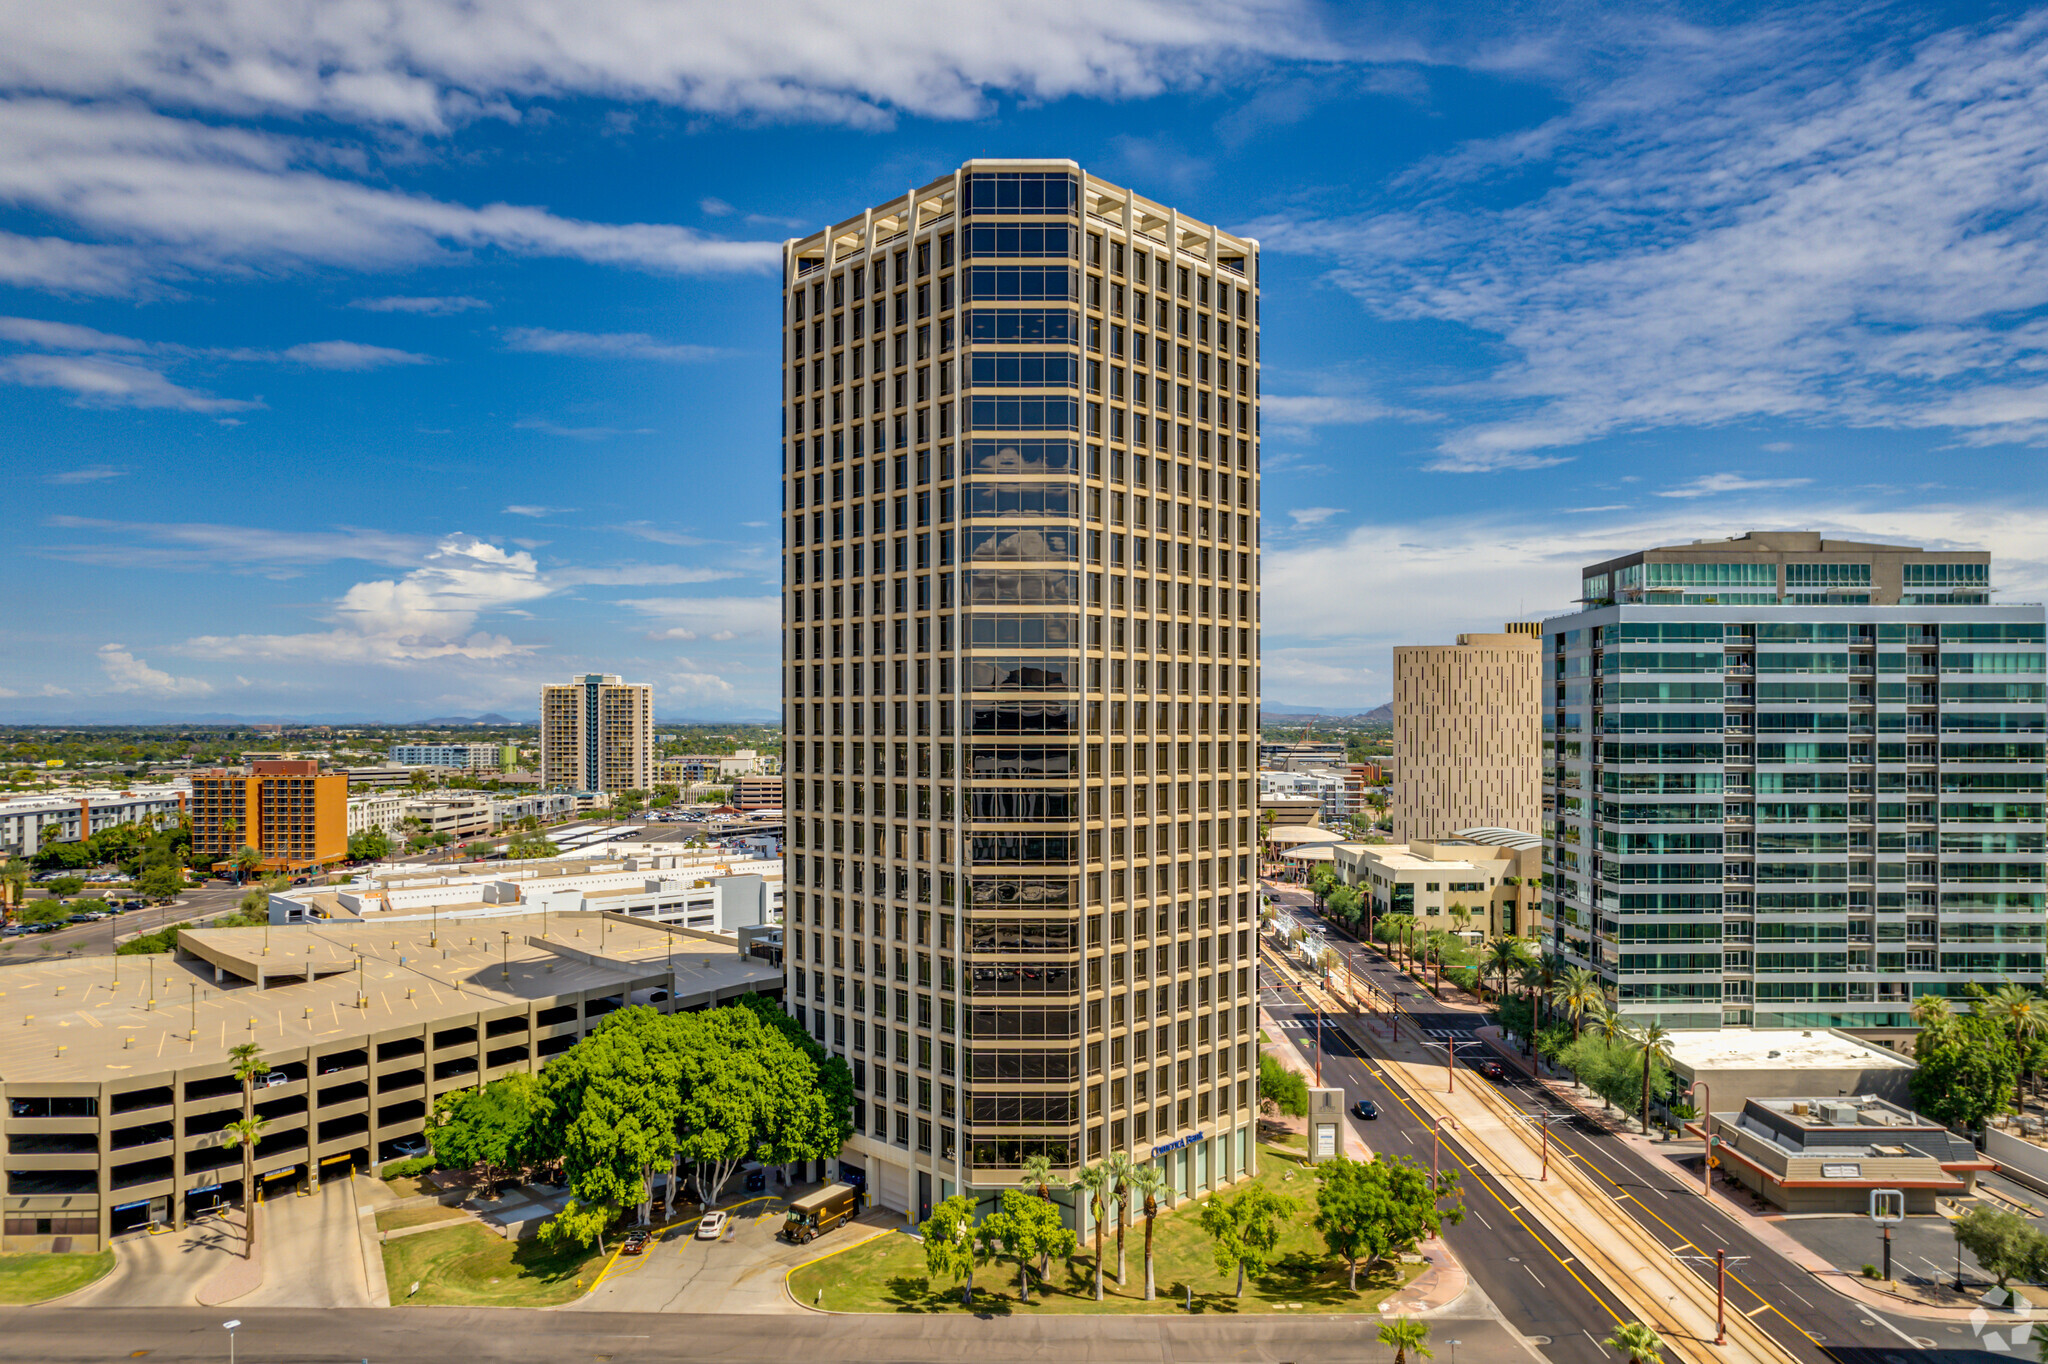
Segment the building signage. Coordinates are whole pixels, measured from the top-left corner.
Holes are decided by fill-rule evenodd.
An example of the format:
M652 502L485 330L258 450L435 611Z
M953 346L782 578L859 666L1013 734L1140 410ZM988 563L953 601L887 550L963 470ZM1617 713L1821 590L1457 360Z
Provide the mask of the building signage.
M1162 1156L1181 1149L1201 1141L1205 1134L1200 1130L1165 1144L1156 1145L1151 1149L1154 1157Z

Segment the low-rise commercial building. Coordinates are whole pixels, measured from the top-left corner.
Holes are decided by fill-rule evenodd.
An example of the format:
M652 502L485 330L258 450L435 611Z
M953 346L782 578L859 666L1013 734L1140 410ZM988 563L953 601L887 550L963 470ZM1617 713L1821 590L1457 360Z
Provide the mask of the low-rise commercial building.
M406 803L406 818L417 822L422 831L428 834L445 834L452 838L466 838L490 833L495 826L492 800L482 794L452 792L414 799Z
M504 916L525 913L561 914L601 910L705 931L729 933L744 927L780 922L783 886L781 860L666 845L639 845L630 855L567 858L543 861L484 861L428 869L402 865L374 868L339 887L274 894L270 901L273 924L359 919L381 923L403 919Z
M350 838L373 829L391 833L401 828L405 815L405 808L412 797L403 791L386 789L358 795L351 795L347 802L347 833Z
M1909 1082L1915 1063L1896 1052L1839 1030L1726 1028L1676 1031L1670 1035L1671 1071L1683 1090L1704 1083L1710 1103L1735 1110L1749 1099L1790 1099L1812 1094L1866 1094L1898 1105L1910 1102Z
M497 770L501 765L504 746L493 744L448 743L444 744L405 744L392 746L387 753L390 761L400 765L441 767L475 771Z
M783 807L783 785L780 777L742 776L732 779L728 802L734 809L742 811L768 809L779 809Z
M1407 844L1338 843L1331 846L1333 865L1345 883L1365 891L1372 901L1372 917L1390 913L1414 915L1427 928L1458 932L1471 942L1498 935L1525 936L1535 931L1541 894L1541 838L1511 830L1471 829L1441 840L1417 840ZM1452 911L1462 908L1472 917L1460 931Z
M256 1041L269 1069L256 1092L256 1112L269 1123L256 1152L257 1182L270 1197L390 1158L401 1140L420 1137L438 1096L514 1073L537 1071L614 1009L645 1003L667 1012L729 1003L750 990L780 998L783 972L734 940L617 915L579 914L385 923L369 934L357 923L184 932L174 959L82 958L34 962L11 968L0 998L0 1082L7 1156L0 1210L0 1251L97 1251L114 1236L155 1223L171 1227L242 1197L242 1153L224 1142L223 1127L241 1114L242 1094L227 1053L238 1042Z
M1739 1110L1716 1111L1709 1115L1721 1169L1732 1179L1778 1209L1791 1214L1865 1213L1874 1189L1900 1190L1908 1213L1936 1213L1938 1197L1960 1198L1972 1194L1978 1173L1996 1167L1977 1153L1971 1141L1914 1112L1871 1095L1846 1097L1748 1099ZM1687 1129L1704 1139L1706 1133L1696 1122Z
M1258 774L1260 795L1312 799L1317 802L1319 822L1328 827L1338 827L1359 811L1362 786L1355 789L1349 780L1347 771L1341 767L1316 767L1299 770L1260 770Z

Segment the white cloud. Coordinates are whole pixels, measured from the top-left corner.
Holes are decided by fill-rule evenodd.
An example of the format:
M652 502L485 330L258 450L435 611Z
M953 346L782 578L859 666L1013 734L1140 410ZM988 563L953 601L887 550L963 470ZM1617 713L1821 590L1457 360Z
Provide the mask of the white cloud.
M490 306L486 301L468 296L387 296L352 300L350 307L376 312L388 312L428 315L451 315L474 309L485 309Z
M436 363L433 357L397 349L338 340L295 345L279 353L280 358L311 368L331 370L360 371L399 365L419 365Z
M1701 476L1687 483L1656 492L1656 496L1678 499L1688 499L1733 492L1784 489L1809 485L1813 480L1804 477L1786 478L1750 478L1737 471Z
M151 343L78 325L32 318L8 316L0 318L0 340L48 351L113 352L139 353L153 350Z
M781 602L778 596L675 597L620 600L619 604L643 614L656 627L649 632L648 639L689 641L701 639L721 641L774 632L779 628Z
M1348 509L1331 507L1309 507L1289 510L1288 514L1300 528L1307 528L1321 525Z
M45 475L43 482L57 485L72 485L98 483L125 476L129 470L105 465L94 465Z
M509 330L505 335L505 344L509 350L537 353L583 356L611 359L625 358L673 362L692 362L714 358L724 353L717 347L662 342L644 333L591 333L556 331L543 328L522 327Z
M705 112L875 123L891 109L940 118L977 117L997 90L1044 102L1070 95L1143 96L1234 70L1249 56L1272 53L1330 58L1341 54L1298 3L1140 0L1105 7L1087 0L1048 0L1032 7L911 0L887 7L847 8L774 0L740 7L626 2L594 8L571 0L529 0L517 6L414 0L401 5L300 0L214 0L199 9L158 0L69 0L63 24L32 5L17 4L0 48L0 85L95 98L140 94L159 103L244 115L323 115L337 120L437 132L477 116L518 118L511 101L591 94L625 102L654 101Z
M330 631L291 635L203 636L186 641L180 652L201 656L311 662L400 665L438 659L502 660L530 652L532 647L474 627L480 615L551 595L557 588L545 580L530 553L508 551L459 533L443 539L418 567L398 578L356 583L335 602L328 617L336 627Z
M109 690L122 693L142 693L165 696L193 696L210 694L215 688L202 679L180 678L151 667L120 644L108 643L98 650L97 657L109 681Z
M52 527L90 532L86 544L46 547L38 552L69 561L191 569L231 567L267 571L299 568L342 560L356 560L394 566L416 565L435 543L426 537L346 527L325 531L207 523L128 522L71 516L53 516L44 523Z
M603 224L564 218L536 208L502 203L471 207L343 178L332 169L353 159L339 150L264 132L173 118L125 105L76 105L45 98L0 99L0 200L66 221L86 233L131 244L155 274L238 273L314 268L386 269L456 259L459 253L490 248L518 255L564 257L666 274L772 269L780 254L773 242L727 242L669 224ZM45 252L53 271L46 282L29 275L18 282L80 289L78 262ZM45 257L22 252L26 267Z
M27 354L0 357L0 381L26 387L55 389L71 393L73 404L86 407L129 407L179 410L200 413L223 413L263 407L261 400L240 400L219 398L174 384L162 372L137 363L97 356Z
M2048 141L2048 17L2041 13L1902 39L1877 31L1878 19L1807 10L1718 29L1623 13L1596 20L1577 48L1585 63L1557 77L1566 111L1530 130L1464 147L1395 181L1381 198L1388 210L1353 219L1249 224L1271 247L1335 256L1337 280L1384 318L1462 323L1509 354L1487 382L1458 391L1466 406L1433 467L1454 471L1541 467L1567 448L1611 433L1761 420L1901 428L1954 428L1966 442L2048 441L2048 329L2026 315L2048 304L2048 184L2037 172L2039 148Z
M597 441L623 435L655 435L654 428L619 428L608 426L567 426L542 418L525 418L514 422L514 429L539 431L546 434L584 441Z
M508 505L502 509L503 513L532 518L539 518L567 513L576 509L551 507L542 505L515 505Z

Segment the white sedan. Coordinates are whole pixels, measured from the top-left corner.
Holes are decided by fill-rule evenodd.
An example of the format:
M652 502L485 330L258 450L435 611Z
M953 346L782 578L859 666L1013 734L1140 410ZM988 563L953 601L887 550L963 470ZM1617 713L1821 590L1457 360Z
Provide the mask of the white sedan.
M707 1239L716 1240L722 1235L730 1219L729 1213L723 1211L713 1211L705 1214L700 1221L695 1235L697 1239Z

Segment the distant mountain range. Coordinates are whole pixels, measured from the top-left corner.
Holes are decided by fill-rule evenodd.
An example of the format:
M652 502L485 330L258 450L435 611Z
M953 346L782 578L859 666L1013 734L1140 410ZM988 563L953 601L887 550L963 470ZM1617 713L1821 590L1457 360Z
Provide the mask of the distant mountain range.
M1278 702L1268 702L1261 708L1261 724L1283 724L1293 719L1305 723L1312 718L1361 721L1371 723L1391 723L1393 714L1390 702L1365 711L1338 711L1312 707L1296 706Z
M537 723L536 719L515 720L494 712L490 712L483 715L474 717L437 717L411 722L420 727L449 728L467 726L500 726Z

